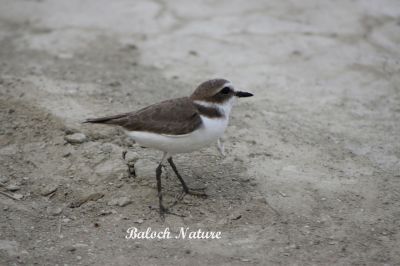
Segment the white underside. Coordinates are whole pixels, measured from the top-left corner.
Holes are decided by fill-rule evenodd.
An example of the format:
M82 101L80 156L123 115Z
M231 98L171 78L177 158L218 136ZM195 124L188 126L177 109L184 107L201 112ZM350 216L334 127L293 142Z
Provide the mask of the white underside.
M179 153L185 153L197 150L216 142L223 135L228 124L231 108L234 103L234 98L222 105L216 105L224 115L222 118L210 118L200 115L203 123L201 127L190 133L182 135L171 135L161 134L139 131L127 131L127 134L135 140L140 145L145 147L152 148L166 152L171 155ZM195 102L208 107L211 105L210 104L203 102Z
M203 123L201 127L190 133L182 135L169 135L138 131L127 131L127 134L135 140L140 145L145 147L152 148L166 152L171 155L174 154L191 152L202 148L216 142L223 134L228 124L228 118L218 119L213 119L201 116Z

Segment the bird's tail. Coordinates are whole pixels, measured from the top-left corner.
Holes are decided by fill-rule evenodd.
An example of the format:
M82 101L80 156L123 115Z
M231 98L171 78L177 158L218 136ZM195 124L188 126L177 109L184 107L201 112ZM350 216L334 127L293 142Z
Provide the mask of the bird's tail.
M109 116L97 118L89 118L82 122L85 123L91 123L108 124L119 124L120 120L121 122L121 117L122 119L124 118L128 115L126 114L121 114L117 115Z

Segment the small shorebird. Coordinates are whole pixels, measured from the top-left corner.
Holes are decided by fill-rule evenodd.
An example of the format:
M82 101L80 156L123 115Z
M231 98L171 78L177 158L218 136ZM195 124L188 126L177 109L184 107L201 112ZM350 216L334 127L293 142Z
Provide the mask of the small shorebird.
M156 169L156 175L160 212L161 217L168 211L164 206L162 200L162 195L161 176L163 163L167 160L182 185L184 193L196 195L206 195L202 192L188 187L182 177L179 173L173 161L172 156L179 153L185 153L194 151L217 141L219 151L224 155L223 145L220 140L228 124L231 109L234 104L237 97L247 97L254 96L250 93L236 90L230 81L223 79L213 79L201 83L189 97L175 98L154 104L137 111L104 117L87 119L84 123L96 123L121 126L126 132L131 137L140 145L144 147L153 148L162 151L163 155L161 161Z

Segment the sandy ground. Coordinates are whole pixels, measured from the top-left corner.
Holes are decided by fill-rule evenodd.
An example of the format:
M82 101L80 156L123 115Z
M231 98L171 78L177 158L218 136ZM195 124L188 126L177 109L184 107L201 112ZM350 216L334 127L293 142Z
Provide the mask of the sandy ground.
M355 1L120 1L43 1L0 0L0 191L15 198L0 194L0 265L309 265L400 265L400 5L397 0ZM191 154L177 156L175 160L190 186L206 186L209 197L205 199L187 196L172 209L185 217L169 215L164 223L158 217L154 170L161 153L135 146L119 129L79 123L85 118L135 110L163 99L188 95L198 83L213 77L223 77L231 80L239 87L252 92L257 96L239 102L233 112L230 126L224 138L227 156L221 157L214 146ZM125 240L126 229L132 227L159 229L168 227L175 232L181 227L223 232L221 240ZM172 203L181 189L171 169L164 176L166 202ZM79 132L87 136L76 145L66 141L64 137ZM121 153L128 150L125 161Z

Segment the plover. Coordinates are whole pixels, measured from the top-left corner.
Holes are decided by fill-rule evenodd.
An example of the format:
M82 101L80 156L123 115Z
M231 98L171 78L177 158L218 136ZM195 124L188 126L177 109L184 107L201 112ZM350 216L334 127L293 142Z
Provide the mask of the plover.
M224 155L224 150L220 139L228 125L229 117L231 109L235 102L236 98L253 96L253 94L236 90L234 86L230 81L223 79L213 79L201 83L189 97L175 98L151 105L137 111L98 118L91 118L86 120L85 123L96 123L121 126L132 139L141 146L155 149L163 152L163 156L156 170L156 175L159 203L160 216L162 216L169 211L163 206L162 193L161 176L163 163L167 160L182 185L184 193L196 195L206 195L200 190L192 189L187 186L184 180L178 171L173 161L172 156L176 154L191 152L209 145L216 142L219 150Z

